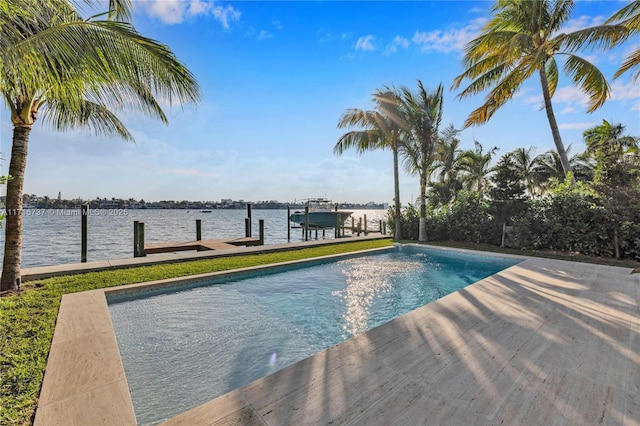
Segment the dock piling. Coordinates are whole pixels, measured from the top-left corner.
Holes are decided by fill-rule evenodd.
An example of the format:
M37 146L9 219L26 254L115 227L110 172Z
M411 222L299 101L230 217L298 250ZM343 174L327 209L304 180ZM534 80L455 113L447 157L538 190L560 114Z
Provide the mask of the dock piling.
M202 234L201 219L196 219L196 241L201 241L202 239Z
M291 223L290 216L291 216L290 212L290 208L291 207L287 206L287 224L288 222L287 231L287 241L290 242L291 236Z
M87 263L88 239L88 223L89 209L89 205L82 205L81 208L81 263Z
M145 251L144 236L144 222L134 221L134 257L145 257L146 255Z
M265 230L264 219L260 219L259 222L259 245L264 245L264 234Z
M309 237L309 207L307 206L305 206L305 218L304 229L305 241L308 241Z
M251 230L252 224L252 218L251 207L251 203L247 203L247 213L248 225L247 229L248 229L246 236L247 238L251 237L252 233L252 228Z

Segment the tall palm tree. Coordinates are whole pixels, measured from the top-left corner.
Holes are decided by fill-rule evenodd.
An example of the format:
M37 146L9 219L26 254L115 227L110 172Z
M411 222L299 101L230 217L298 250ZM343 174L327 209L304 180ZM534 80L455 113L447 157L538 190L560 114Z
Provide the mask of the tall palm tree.
M393 152L395 228L394 238L398 240L402 238L400 190L399 185L399 152L401 148L403 131L407 127L398 111L400 100L395 90L385 87L376 91L372 97L376 110L348 109L341 115L337 128L358 127L362 129L350 131L342 135L334 147L334 153L340 155L349 148L356 148L359 153L371 150L384 149L389 148Z
M471 113L466 122L466 126L483 124L489 120L495 112L511 99L525 81L537 73L540 81L545 109L557 151L560 157L565 175L572 169L560 135L551 100L558 83L559 71L556 57L562 55L564 59L564 72L589 96L588 111L592 112L601 106L609 95L610 88L603 74L589 61L575 54L578 49L587 46L611 46L627 37L629 32L623 25L611 25L589 28L568 33L562 32L562 27L570 17L574 4L574 0L497 0L493 9L493 17L483 28L480 35L466 45L464 60L465 71L454 79L452 88L457 89L466 78L472 81L458 96L464 98L491 89L485 99L485 103Z
M46 125L57 131L88 127L97 134L119 136L126 140L134 139L115 113L134 108L167 124L167 119L158 100L169 103L181 103L199 100L199 88L194 76L175 57L168 47L141 35L126 20L130 15L130 0L109 0L110 11L85 20L68 0L7 0L0 3L0 91L10 112L13 125L13 139L9 169L10 180L7 185L4 261L0 286L1 290L12 290L19 286L22 244L22 197L29 138L33 126L38 118Z
M619 21L618 23L625 26L630 32L630 34L636 34L640 32L640 0L634 0L614 14L605 24L610 24ZM640 47L629 54L620 68L616 72L614 75L614 79L629 71L633 71L633 80L638 80L640 77Z
M442 83L433 91L428 91L418 79L418 88L415 92L406 87L401 88L402 96L401 110L403 115L410 126L410 132L404 146L405 160L405 166L408 172L419 176L420 188L420 197L419 242L427 241L426 228L426 195L428 180L434 169L434 164L436 157L436 150L440 124L442 119L443 109L443 87Z

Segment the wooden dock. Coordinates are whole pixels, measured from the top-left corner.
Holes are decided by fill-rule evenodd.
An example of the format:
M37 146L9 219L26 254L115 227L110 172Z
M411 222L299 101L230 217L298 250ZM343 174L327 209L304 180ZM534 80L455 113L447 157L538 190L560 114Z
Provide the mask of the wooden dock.
M198 251L221 250L233 249L242 246L255 246L260 245L260 240L248 237L244 237L240 238L222 239L193 241L183 242L153 243L145 245L144 248L145 254L156 254L183 251L188 251L193 250Z

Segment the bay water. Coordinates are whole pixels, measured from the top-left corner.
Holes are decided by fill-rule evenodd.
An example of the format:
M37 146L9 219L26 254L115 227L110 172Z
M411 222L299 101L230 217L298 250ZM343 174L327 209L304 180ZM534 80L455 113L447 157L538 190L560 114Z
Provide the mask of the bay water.
M202 240L245 237L245 220L248 211L244 209L214 209L207 213L200 210L122 209L92 209L88 219L88 261L120 259L133 257L133 222L138 221L145 223L145 243L192 241L196 240L196 220L200 218L202 229ZM80 210L50 209L29 209L23 211L23 239L22 268L60 264L79 263L81 254L81 221ZM265 245L287 243L287 229L290 225L286 209L271 210L261 209L252 209L252 237L259 238L259 220L265 220ZM368 229L378 229L380 220L386 220L386 210L355 210L352 215L357 223L358 219L367 216ZM291 229L291 242L302 241L303 237L301 229ZM0 260L2 259L4 244L4 223L0 235ZM326 230L324 238L334 238L333 230ZM319 238L323 237L319 231Z

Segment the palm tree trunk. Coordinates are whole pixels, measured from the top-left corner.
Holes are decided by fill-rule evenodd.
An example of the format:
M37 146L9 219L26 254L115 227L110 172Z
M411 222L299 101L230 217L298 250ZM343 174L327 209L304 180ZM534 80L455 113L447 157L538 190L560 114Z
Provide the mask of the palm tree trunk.
M7 183L6 207L5 243L2 275L0 281L0 291L14 290L20 286L21 282L20 270L21 266L22 242L22 198L29 136L32 129L31 125L15 125L14 129L9 173L10 179Z
M418 240L421 242L427 242L426 221L426 186L427 188L426 176L423 177L424 173L420 177L420 207L419 230L419 236Z
M400 240L402 237L401 233L402 228L401 219L401 204L400 200L399 177L398 152L397 143L393 148L394 177L394 185L395 207L395 231L394 236L395 240Z
M570 163L564 146L560 134L553 110L547 77L543 68L542 67L539 71L543 95L546 113L551 129L555 145L561 161L565 176L567 176L571 170ZM572 182L575 183L575 177L572 176Z

